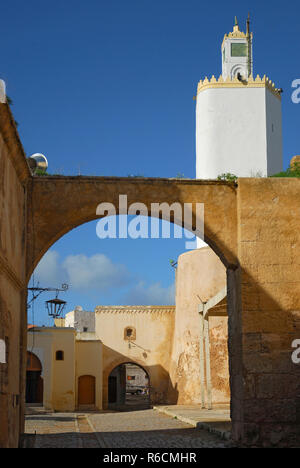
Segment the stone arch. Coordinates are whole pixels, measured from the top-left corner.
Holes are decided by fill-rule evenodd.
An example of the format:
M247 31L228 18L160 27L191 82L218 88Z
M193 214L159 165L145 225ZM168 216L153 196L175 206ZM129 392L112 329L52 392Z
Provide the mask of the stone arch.
M108 379L112 371L119 366L123 364L133 364L137 365L142 368L149 378L150 384L152 379L151 375L151 371L150 367L141 360L137 358L133 359L126 357L120 357L109 363L103 370L103 409L106 409L108 405ZM150 397L151 399L151 394Z
M27 351L27 364L26 369L29 371L42 371L42 365L40 360L35 354L30 351Z
M237 77L238 73L240 73L243 77L243 73L244 71L241 65L239 64L237 64L233 66L231 70L231 78L232 80Z
M187 230L196 229L196 203L203 203L205 208L204 221L204 240L215 252L227 268L235 268L237 264L237 221L236 184L223 181L207 181L170 179L87 177L36 177L31 180L31 194L29 202L29 209L31 217L28 227L27 272L28 281L35 267L46 252L57 240L73 229L85 223L100 218L96 213L97 206L103 202L112 203L116 208L116 215L120 214L119 195L127 194L128 206L135 202L143 203L150 213L152 203L179 203L183 212L184 204L189 204L187 210L191 216L191 222L184 225ZM169 221L182 226L171 213ZM164 219L163 214L159 213L156 217ZM195 231L199 236L203 233Z
M185 205L189 207L187 211L191 218L189 224L185 223L184 229L193 230L198 237L202 232L196 231L197 219L196 203L204 203L204 239L220 259L227 270L229 330L229 345L230 367L237 369L231 375L238 374L236 381L241 379L241 358L237 350L241 349L241 329L240 312L241 304L240 281L240 270L238 260L237 184L225 181L143 178L89 177L62 177L33 177L29 182L28 210L30 214L27 230L26 275L28 281L37 264L45 253L59 238L80 225L99 218L96 213L97 207L100 203L111 203L116 207L115 214L123 213L119 206L119 195L126 194L128 206L134 203L143 203L150 214L151 203L180 204L183 213ZM103 391L104 409L107 402L107 375L103 375L105 380ZM184 227L171 212L170 222ZM156 218L165 219L162 213L157 213ZM145 364L136 362L146 369ZM233 390L233 378L230 384Z

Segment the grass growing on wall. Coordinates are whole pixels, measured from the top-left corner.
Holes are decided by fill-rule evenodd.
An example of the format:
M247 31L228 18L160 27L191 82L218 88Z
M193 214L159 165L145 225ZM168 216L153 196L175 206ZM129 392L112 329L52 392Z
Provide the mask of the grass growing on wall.
M294 163L292 167L290 167L285 171L283 171L277 174L272 175L271 177L300 177L300 163Z

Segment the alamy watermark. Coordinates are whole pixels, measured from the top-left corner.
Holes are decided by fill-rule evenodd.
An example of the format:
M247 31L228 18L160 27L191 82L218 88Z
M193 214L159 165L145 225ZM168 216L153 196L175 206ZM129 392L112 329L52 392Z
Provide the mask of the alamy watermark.
M106 202L100 203L97 207L96 214L102 218L97 222L96 230L97 236L101 239L111 238L112 239L120 238L145 239L171 238L171 223L174 223L173 238L179 238L186 237L185 245L186 249L194 249L198 246L196 237L204 239L204 203L184 203L174 202L170 204L166 202L160 203L151 203L150 210L144 203L138 202L133 203L128 206L128 202L127 195L119 195L119 203L118 210L112 203ZM134 215L133 219L128 220L128 215ZM168 222L160 223L160 219Z
M6 88L5 81L1 79L0 80L0 103L6 103L7 99L6 98Z
M292 84L292 88L296 88L292 93L291 98L293 103L295 104L299 104L300 102L300 78L298 79L293 80Z
M294 352L293 350L292 357L292 362L295 364L300 364L300 339L295 339L292 343L292 348L296 348Z

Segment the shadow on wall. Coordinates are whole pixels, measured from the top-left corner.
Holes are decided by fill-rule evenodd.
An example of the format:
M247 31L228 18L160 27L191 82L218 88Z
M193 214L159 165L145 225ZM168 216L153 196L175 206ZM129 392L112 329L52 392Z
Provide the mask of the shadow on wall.
M150 382L150 405L159 404L177 404L178 394L177 389L172 387L171 379L167 370L158 363L148 365L147 362L134 357L130 357L122 354L112 349L105 345L103 345L103 408L108 409L108 380L111 373L115 368L121 364L131 363L136 364L144 369L147 374L148 374Z
M254 446L277 447L298 446L300 439L300 366L292 362L292 343L300 334L299 293L295 292L296 286L292 281L291 271L287 268L282 271L277 283L273 283L275 266L261 263L257 267L256 275L249 275L249 271L239 269L233 274L240 276L241 295L233 288L229 277L229 319L228 323L230 368L230 386L232 391L231 406L231 417L234 421L233 439L237 441L242 440L245 445ZM231 313L230 307L236 293L241 301L240 314ZM239 338L239 330L243 330Z

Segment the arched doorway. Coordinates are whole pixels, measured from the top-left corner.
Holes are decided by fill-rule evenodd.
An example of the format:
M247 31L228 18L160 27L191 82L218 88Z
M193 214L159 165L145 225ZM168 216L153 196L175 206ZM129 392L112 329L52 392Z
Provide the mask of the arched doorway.
M78 406L94 406L95 404L95 376L89 375L83 375L79 377L78 382Z
M112 370L108 377L108 408L115 409L122 411L126 411L148 409L150 406L150 377L143 367L133 362L119 364Z
M31 352L27 351L27 356L26 379L26 403L41 404L43 403L43 380L41 376L42 371L42 367L41 363L39 359L36 355Z

